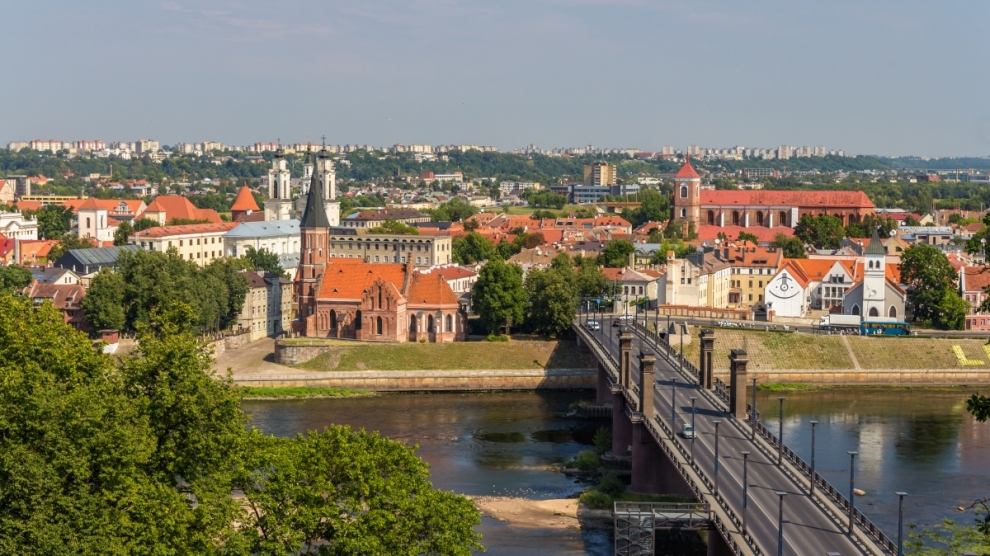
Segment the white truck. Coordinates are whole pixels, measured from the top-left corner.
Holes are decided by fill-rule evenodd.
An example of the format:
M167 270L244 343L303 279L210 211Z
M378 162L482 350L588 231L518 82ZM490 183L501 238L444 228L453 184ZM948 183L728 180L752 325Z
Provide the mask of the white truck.
M824 330L859 329L861 324L861 317L857 315L828 314L820 317L819 328Z

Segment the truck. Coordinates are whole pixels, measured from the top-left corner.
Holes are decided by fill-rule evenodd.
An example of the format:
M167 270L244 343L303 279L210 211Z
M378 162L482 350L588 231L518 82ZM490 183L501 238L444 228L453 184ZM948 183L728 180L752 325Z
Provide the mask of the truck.
M861 323L861 317L857 315L828 314L820 317L819 328L823 330L838 330L842 329L851 330L859 330Z

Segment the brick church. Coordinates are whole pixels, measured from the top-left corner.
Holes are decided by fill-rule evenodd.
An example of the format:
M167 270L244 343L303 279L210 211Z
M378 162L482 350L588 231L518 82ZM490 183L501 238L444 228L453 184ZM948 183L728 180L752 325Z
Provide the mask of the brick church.
M843 226L861 221L863 217L874 212L875 206L863 191L790 191L768 190L717 190L701 188L701 177L688 160L674 177L673 220L681 222L683 226L691 224L701 237L714 236L722 230L731 238L743 229L751 233L756 232L780 232L789 235L802 216L832 215L839 218Z
M411 257L403 257L402 263L370 263L360 259L330 257L330 224L326 214L323 184L313 175L300 225L300 261L296 281L298 304L297 318L293 325L293 330L303 337L348 339L388 342L420 341L435 342L460 341L466 339L466 315L461 309L458 298L441 275L417 272Z

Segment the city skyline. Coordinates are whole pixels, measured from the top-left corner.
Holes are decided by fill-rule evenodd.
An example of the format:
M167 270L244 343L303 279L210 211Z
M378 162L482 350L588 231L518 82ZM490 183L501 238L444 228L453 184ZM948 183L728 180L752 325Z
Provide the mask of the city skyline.
M19 24L0 39L14 56L8 71L29 85L8 88L9 109L0 120L0 143L41 138L125 140L151 136L163 144L209 139L238 146L281 136L298 143L325 134L334 141L385 146L400 143L493 145L506 152L532 143L547 148L587 145L657 150L666 145L734 146L825 145L852 153L891 156L986 156L990 151L990 111L979 97L990 78L976 71L986 51L977 31L956 33L954 23L990 16L990 7L975 3L898 3L897 10L842 1L825 6L776 2L744 7L725 2L693 3L590 0L582 2L505 2L495 6L453 2L325 4L303 1L273 9L259 2L164 2L148 6L103 1L87 5L6 5L0 11Z

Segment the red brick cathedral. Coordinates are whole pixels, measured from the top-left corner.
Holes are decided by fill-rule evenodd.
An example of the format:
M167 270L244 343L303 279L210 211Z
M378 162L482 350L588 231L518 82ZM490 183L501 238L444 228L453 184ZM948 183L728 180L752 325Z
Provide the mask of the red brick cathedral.
M832 215L839 218L843 225L858 222L865 216L874 212L875 206L863 191L781 191L759 190L721 190L701 189L701 177L688 160L674 177L673 219L693 226L700 236L715 235L704 233L706 227L725 228L793 228L802 216Z
M329 257L329 225L324 204L323 185L313 174L301 223L300 263L297 274L298 318L293 324L294 330L302 336L316 338L343 338L370 341L398 342L409 341L447 342L465 339L466 314L461 310L458 298L443 277L437 274L421 274L416 271L411 258L400 263L375 264L356 259Z

